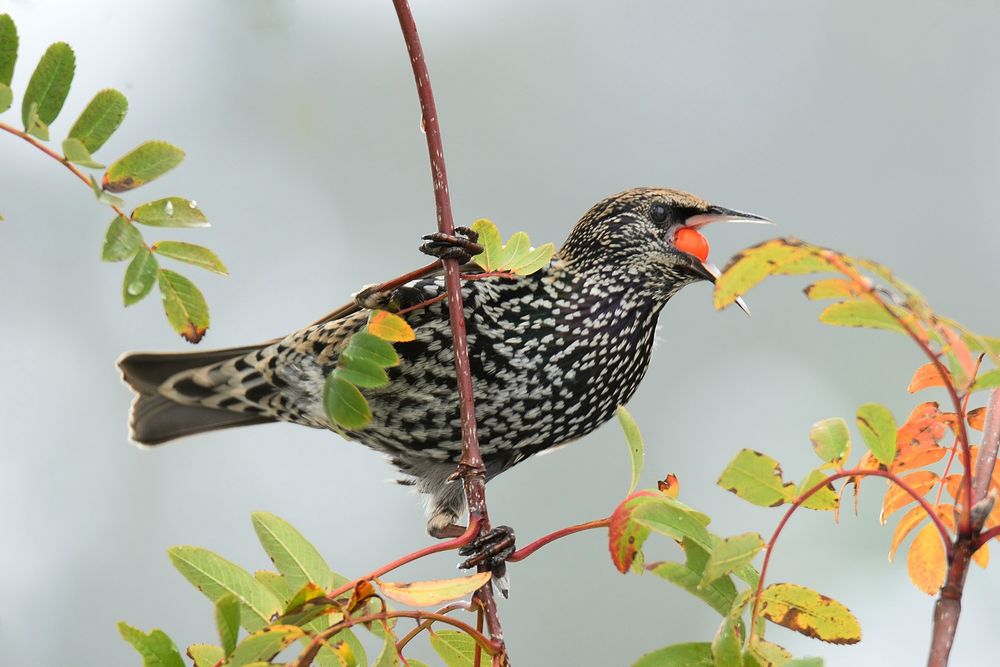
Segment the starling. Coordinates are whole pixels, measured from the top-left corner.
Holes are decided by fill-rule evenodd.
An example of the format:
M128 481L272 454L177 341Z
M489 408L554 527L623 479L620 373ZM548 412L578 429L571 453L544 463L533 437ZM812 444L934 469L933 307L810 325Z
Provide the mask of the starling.
M696 229L712 220L766 221L757 216L714 206L690 194L671 189L637 188L614 195L593 206L573 228L567 240L546 267L527 277L465 280L462 287L481 450L488 480L537 453L576 440L610 419L633 395L647 370L659 313L670 297L690 282L715 279L716 271L699 251L692 254L677 248L678 231L704 241ZM283 338L258 345L197 353L129 353L118 362L124 379L137 393L131 409L131 438L147 446L205 431L280 420L330 430L385 454L419 491L429 495L427 531L436 536L452 535L465 504L462 484L449 481L461 456L462 444L453 352L446 301L440 300L404 315L416 334L415 341L395 344L402 363L390 370L390 383L383 388L363 389L374 419L362 430L348 430L330 422L323 407L323 384L351 335L365 328L369 311L360 307L346 309ZM441 276L418 280L381 297L397 310L433 299L445 292Z

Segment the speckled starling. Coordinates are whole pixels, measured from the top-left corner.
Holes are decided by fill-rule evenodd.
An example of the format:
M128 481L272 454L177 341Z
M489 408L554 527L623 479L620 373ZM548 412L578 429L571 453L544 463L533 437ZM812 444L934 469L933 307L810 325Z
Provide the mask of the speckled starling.
M612 417L617 407L630 399L647 371L658 315L671 296L691 282L714 279L714 267L675 246L678 229L694 230L713 220L764 220L756 216L715 206L680 190L637 188L610 197L593 206L574 227L566 241L547 267L527 277L465 280L463 294L482 454L489 479L541 451L581 438ZM406 314L417 340L395 344L402 362L390 372L391 383L380 389L364 389L374 420L363 430L351 431L330 423L323 408L323 383L350 336L367 325L368 311L358 308L342 312L282 338L259 345L215 351L175 354L131 353L119 361L125 381L139 394L132 405L131 436L138 443L150 445L210 430L282 420L330 430L385 454L418 490L430 495L428 531L441 536L458 521L464 506L463 485L449 481L462 450L453 350L445 300ZM403 286L391 296L397 302L416 304L443 293L443 279L431 277Z

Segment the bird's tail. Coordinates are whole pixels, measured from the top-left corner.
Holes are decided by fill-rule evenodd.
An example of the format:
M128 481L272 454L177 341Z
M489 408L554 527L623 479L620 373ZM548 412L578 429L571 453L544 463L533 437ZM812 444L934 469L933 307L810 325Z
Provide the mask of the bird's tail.
M132 404L129 423L131 440L143 445L156 445L181 437L214 430L273 421L271 417L227 410L201 405L193 405L178 403L159 392L161 385L170 378L179 373L228 361L257 350L258 346L198 352L174 353L128 353L118 360L123 379L137 394Z

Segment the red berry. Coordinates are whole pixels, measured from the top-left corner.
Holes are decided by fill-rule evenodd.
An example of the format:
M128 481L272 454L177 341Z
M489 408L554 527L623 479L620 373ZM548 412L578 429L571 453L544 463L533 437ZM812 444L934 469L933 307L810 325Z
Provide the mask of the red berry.
M676 247L682 251L695 256L703 262L707 260L709 252L709 245L707 239L696 230L691 228L682 227L676 232L674 242Z

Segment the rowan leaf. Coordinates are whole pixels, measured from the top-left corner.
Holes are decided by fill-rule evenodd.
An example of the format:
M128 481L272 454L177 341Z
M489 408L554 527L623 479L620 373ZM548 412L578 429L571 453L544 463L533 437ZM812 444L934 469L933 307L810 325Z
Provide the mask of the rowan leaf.
M878 303L867 301L847 301L832 304L826 307L821 313L819 317L820 322L835 326L873 328L905 333L904 327Z
M229 655L236 646L240 624L240 611L239 600L231 593L227 593L215 600L215 617L218 634L225 655Z
M358 430L368 425L372 419L372 415L369 404L356 386L338 376L332 372L326 379L324 390L324 405L327 416L333 422L348 430Z
M118 128L124 119L128 109L128 103L126 97L119 91L112 89L105 89L98 92L80 115L70 130L67 137L79 141L88 153L94 153L102 147L110 137Z
M737 596L736 588L731 578L726 575L716 577L703 586L702 583L709 558L708 552L686 537L682 542L682 548L685 554L685 563L663 562L651 567L651 572L687 591L704 602L721 615L726 616L732 608Z
M817 257L815 248L791 239L773 239L747 249L733 257L716 281L713 298L716 309L721 309L730 305L767 277L777 273L804 273L829 269L828 265Z
M629 495L612 513L609 529L609 549L616 568L623 573L630 571L641 572L643 564L642 545L652 530L679 541L686 537L706 551L711 551L711 539L700 516L684 505L655 491L643 490Z
M846 422L840 418L830 418L815 423L810 430L810 437L814 450L819 458L826 462L835 464L839 467L850 454L850 439Z
M479 265L485 271L493 271L499 266L498 262L503 252L502 240L497 226L491 221L487 219L477 219L470 228L479 235L477 243L483 247L483 252L473 257L473 261Z
M415 333L408 323L400 316L384 310L374 310L367 326L367 331L385 341L398 342L406 342L415 340Z
M22 118L26 130L31 130L33 123L31 110L33 106L38 120L48 126L58 117L70 89L75 69L75 56L71 47L62 41L49 46L36 67L30 79L24 94L22 106Z
M939 461L947 454L948 449L933 443L928 445L919 445L900 448L893 462L888 468L893 472L903 472L927 466Z
M0 114L8 110L12 104L13 100L13 93L8 84L0 83Z
M750 662L744 667L751 667L756 664L762 667L785 667L793 658L792 654L780 645L765 640L759 637L759 635L754 635L745 653L745 658L752 658L754 662Z
M892 484L886 492L883 498L882 509L880 515L880 522L884 525L889 517L898 510L912 502L916 502L914 498L900 486ZM919 495L922 496L936 484L939 478L937 474L928 470L923 470L903 476L902 480Z
M966 417L969 427L979 431L983 431L985 423L985 415L986 411L985 407L980 407L968 412Z
M377 364L365 359L342 359L339 367L333 371L338 377L358 387L373 388L386 386L389 382L389 377L385 370Z
M120 634L143 658L144 667L185 667L183 660L173 640L161 630L155 628L147 634L123 622L119 622L118 629Z
M317 549L298 530L285 520L272 513L259 511L251 515L252 524L261 544L275 566L285 579L290 589L297 591L312 581L325 590L346 583L347 579L334 573Z
M729 574L752 561L765 546L765 542L757 532L748 532L738 535L718 540L712 548L701 579L699 585L703 587L718 578Z
M400 363L399 356L391 344L368 332L362 331L353 335L347 347L341 354L341 358L349 360L360 359L368 360L384 368L396 366Z
M281 603L271 591L240 567L212 552L198 547L188 546L178 546L167 550L170 560L182 575L205 595L214 602L228 594L234 595L241 602L241 625L250 632L254 632L268 625L271 617L281 611Z
M679 495L679 481L676 475L670 472L664 479L657 482L657 487L658 491L671 498L676 499Z
M110 224L106 234L101 257L102 261L113 262L122 261L134 256L143 245L143 239L140 232L122 216L116 216Z
M99 202L112 206L123 207L124 205L124 200L107 192L105 192L93 174L89 174L88 178L95 196Z
M823 511L839 509L839 497L831 481L827 483L802 503L803 507L814 510ZM816 469L811 471L799 486L796 496L801 497L807 491L827 479L827 474L822 470Z
M186 155L182 150L164 141L147 141L112 163L104 175L102 185L104 190L115 193L124 192L141 186L161 176L181 163Z
M844 605L807 587L787 583L771 584L761 593L759 605L759 614L772 622L810 637L834 644L854 644L861 640L861 628L857 620Z
M775 459L754 450L744 449L739 452L722 473L716 483L721 487L735 494L741 498L755 505L767 507L775 507L794 500L796 496L795 484L783 480L781 467Z
M43 141L49 141L49 130L48 125L38 116L38 102L32 102L29 107L27 113L27 120L25 125L25 129L27 133Z
M815 300L835 298L849 298L857 296L853 283L849 280L842 278L828 278L816 282L806 287L804 290L806 297L811 300Z
M275 656L297 640L306 636L302 628L289 625L271 625L251 633L241 641L235 648L226 663L226 667L246 667L254 663L261 662L268 663Z
M555 253L555 247L553 243L549 242L542 245L537 248L533 248L510 260L509 265L509 270L518 275L525 276L533 274L548 264Z
M926 388L940 386L947 386L952 380L950 373L946 372L944 378L938 369L936 364L930 362L923 365L916 370L907 389L908 393L914 393Z
M668 646L646 654L642 656L631 667L713 667L714 663L711 644L706 642L693 642Z
M143 225L159 227L178 227L189 228L210 226L204 214L197 206L196 202L180 197L168 197L143 204L131 212L132 220Z
M197 343L202 339L210 323L208 306L202 294L192 281L173 271L165 269L159 269L159 285L165 314L172 328L190 343Z
M742 644L741 635L742 623L738 613L736 616L730 615L724 618L712 642L713 664L718 667L742 667Z
M8 14L0 14L0 83L6 87L10 86L16 61L19 41L15 23Z
M917 534L910 546L907 560L909 576L916 587L923 592L929 595L934 595L943 585L947 567L945 549L939 532L934 524L928 523Z
M908 536L908 534L928 517L926 510L922 506L918 505L910 509L904 514L895 527L890 544L890 548L888 556L890 562L893 562L896 553L903 540Z
M634 419L624 406L618 406L617 415L629 449L632 471L631 483L626 495L631 495L636 488L644 465L644 445L640 430Z
M137 253L126 269L123 284L123 297L125 306L130 306L138 302L148 295L156 282L158 267L158 263L152 253L144 250Z
M194 667L213 667L225 658L226 654L222 648L218 646L206 644L192 644L187 649L187 655L191 658L194 663Z
M506 270L516 261L526 254L530 249L530 240L527 234L523 232L516 232L505 244L498 260L498 270Z
M151 245L151 250L162 256L178 260L221 275L229 275L226 267L214 252L205 247L191 243L175 241L161 241Z
M104 165L95 161L83 143L77 139L71 138L67 138L62 145L64 156L67 161L85 167L97 169L103 169Z
M426 607L436 605L442 602L458 599L477 590L489 582L492 574L488 571L456 578L406 583L395 583L375 579L384 596L406 605L420 607Z
M890 465L895 457L897 446L897 428L895 420L891 412L885 407L876 403L869 403L859 407L857 413L857 421L859 429L866 444L877 460L884 465Z
M386 632L383 641L383 646L372 667L400 667L403 663L397 650L394 638L390 633Z
M971 391L978 391L991 388L1000 387L1000 369L995 369L984 373L980 374L976 379L971 388Z
M476 648L476 641L469 635L460 631L443 630L430 634L429 639L431 646L447 667L473 667L474 659Z

